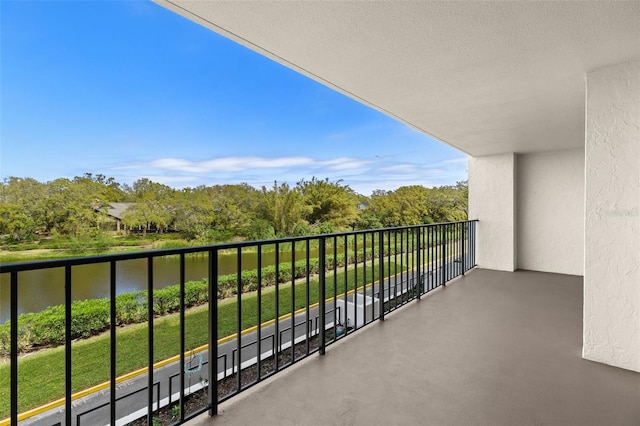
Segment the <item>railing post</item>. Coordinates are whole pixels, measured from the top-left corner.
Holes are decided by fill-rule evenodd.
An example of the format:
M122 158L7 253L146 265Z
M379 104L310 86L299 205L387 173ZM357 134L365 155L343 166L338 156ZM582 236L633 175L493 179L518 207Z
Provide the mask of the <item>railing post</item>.
M217 378L218 360L218 305L217 301L218 291L218 249L209 250L209 284L208 289L209 297L208 303L209 319L208 317L209 337L208 353L209 369L208 373L209 379L208 394L209 416L215 416L218 412L218 382Z
M446 286L446 250L446 235L447 229L446 225L441 225L442 233L441 238L441 242L442 246L441 253L442 260L441 265L442 265L441 270L441 274L442 286Z
M384 316L385 312L384 305L384 261L383 263L384 255L384 245L383 241L384 231L380 230L379 233L379 248L378 246L379 254L379 293L379 320L384 322Z
M65 421L67 425L70 425L72 420L72 333L72 275L71 277L72 271L71 265L66 265L65 268L65 348Z
M185 303L185 284L186 280L185 261L185 254L181 252L179 257L180 263L179 268L180 290L180 310L179 314L180 322L179 332L180 336L180 358L179 362L180 370L179 381L180 381L179 404L180 409L179 418L180 422L184 421L185 413L185 397L184 393L185 385L185 353L186 349L185 340L186 329L185 324L185 312L186 308ZM169 399L173 393L169 392ZM171 380L169 380L169 384L171 387ZM210 362L210 367L214 364Z
M325 287L326 277L325 259L326 255L325 250L325 237L321 236L319 239L319 309L319 355L325 355L325 339L326 317Z
M148 337L148 355L147 392L148 405L147 410L147 420L148 424L152 424L153 420L153 400L154 398L153 391L154 383L153 385L154 375L153 367L154 361L154 325L153 321L154 317L153 306L153 257L149 255L147 259L147 291ZM158 410L160 401L157 401L157 408Z
M10 274L10 313L11 319L10 342L10 367L11 393L10 400L11 424L18 425L18 272L13 270Z
M116 329L116 316L117 312L116 307L116 262L111 260L110 265L110 359L110 393L109 397L110 413L110 425L115 426L116 422L116 388L117 384L116 380L117 370L117 352L116 354L117 348L116 340L117 336Z

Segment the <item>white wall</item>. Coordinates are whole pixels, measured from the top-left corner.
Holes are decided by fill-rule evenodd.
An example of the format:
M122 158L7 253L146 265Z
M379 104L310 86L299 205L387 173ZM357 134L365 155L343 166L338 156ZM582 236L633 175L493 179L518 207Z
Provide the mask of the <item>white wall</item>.
M586 161L586 185L584 319L583 354L585 358L640 372L640 60L600 69L587 74L587 98L585 151Z
M516 200L517 204L517 268L523 269L577 275L583 275L584 255L584 149L576 149L521 155L517 156Z
M477 228L477 262L479 267L483 268L508 271L514 271L516 266L515 235L515 185L516 157L514 153L477 157L469 158L469 219L480 219Z

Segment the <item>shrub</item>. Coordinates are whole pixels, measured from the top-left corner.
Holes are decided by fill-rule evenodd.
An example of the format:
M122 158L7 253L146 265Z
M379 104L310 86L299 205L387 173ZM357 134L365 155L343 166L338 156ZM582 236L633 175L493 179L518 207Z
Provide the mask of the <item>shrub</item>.
M124 293L116 296L116 325L121 325L137 323L145 321L147 317L146 308L146 292L139 291L141 292L136 292Z
M97 334L109 328L110 324L110 303L108 299L89 299L91 300L77 301L73 302L71 310L72 316L72 320L71 329L72 339L83 338L87 338Z
M61 305L49 307L38 313L21 314L18 319L18 348L21 353L42 347L59 345L65 342L65 308ZM98 334L110 328L110 303L108 299L92 299L72 302L71 339L85 338ZM276 274L276 267L272 264L261 269L261 285L265 287L280 283L289 283L294 279L298 279L319 273L319 261L315 258L296 261L292 267L291 263L281 263ZM121 294L116 297L116 326L146 322L148 318L147 308L148 298L146 290ZM179 311L180 307L180 286L176 284L153 291L153 314L159 316ZM184 295L184 303L186 308L197 306L208 302L208 279L185 282ZM218 277L218 298L228 298L238 293L238 274L230 274ZM240 286L243 293L257 290L259 283L257 270L247 270L240 274ZM10 351L10 324L7 320L0 328L0 355L7 356ZM355 261L362 262L365 258L363 250L356 253L351 252L345 259L344 254L338 254L335 260L336 267L342 267ZM331 271L334 267L334 259L332 254L328 254L325 263L326 270ZM373 256L375 251L368 251L366 257L369 261ZM172 245L174 241L165 241Z

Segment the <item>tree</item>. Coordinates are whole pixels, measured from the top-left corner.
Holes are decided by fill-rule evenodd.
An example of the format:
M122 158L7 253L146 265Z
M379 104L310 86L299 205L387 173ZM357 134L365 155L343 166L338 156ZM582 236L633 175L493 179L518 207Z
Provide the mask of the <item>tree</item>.
M197 239L204 239L214 220L214 209L210 199L205 191L205 187L200 187L193 189L187 188L175 195L177 201L176 205L174 226L176 230L181 232L188 240Z
M430 221L426 204L426 197L429 189L417 185L400 187L394 191L374 191L368 206L366 212L377 217L383 226L405 226L431 222Z
M261 192L245 183L239 184L218 185L207 188L214 212L213 226L216 231L223 234L230 234L247 236L254 220L256 217L256 211L260 204Z
M263 186L262 189L262 200L261 209L263 218L269 222L275 231L276 236L286 236L293 235L296 226L308 223L304 219L305 215L310 212L310 208L304 203L302 194L298 188L290 188L287 183L283 183L279 186L275 180L273 186L270 190Z
M443 186L431 189L427 197L427 202L430 217L436 222L449 222L462 220L466 220L468 216L468 185L467 181L462 181L453 186Z
M373 192L362 215L358 227L365 227L368 221L372 225L378 224L372 218L376 218L382 226L405 226L425 223L444 222L466 220L468 204L468 186L466 181L462 181L453 186L446 186L430 188L416 185L400 187L394 191L377 190Z
M304 202L308 207L308 212L305 216L305 220L309 223L316 226L327 223L338 228L343 228L349 226L353 226L357 220L359 215L358 206L360 202L358 195L347 185L342 185L341 180L334 182L330 182L328 178L321 180L314 177L309 181L305 181L304 179L297 183L297 188L301 192Z
M0 235L9 235L13 241L17 242L25 240L31 235L33 235L35 228L34 222L24 207L18 204L8 203L0 203Z
M141 227L145 236L148 227L153 223L159 232L166 230L173 221L175 217L176 203L175 191L168 186L153 182L146 178L142 178L134 182L132 189L135 204L128 208L123 217L123 224L132 228Z
M18 234L34 234L45 230L44 217L45 216L44 203L47 189L45 184L41 183L34 179L29 178L8 177L0 185L0 203L14 205L5 207L4 219L5 225L12 229L23 228ZM20 215L24 224L10 224L11 220L16 220Z

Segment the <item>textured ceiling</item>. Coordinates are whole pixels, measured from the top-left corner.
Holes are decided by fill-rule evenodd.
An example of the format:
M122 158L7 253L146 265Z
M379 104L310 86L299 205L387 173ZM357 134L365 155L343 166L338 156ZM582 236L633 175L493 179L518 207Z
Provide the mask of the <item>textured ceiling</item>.
M160 4L211 29L408 124L415 128L474 156L508 152L520 153L578 147L584 145L584 126L585 72L640 57L640 1L617 2L597 1L561 2L452 2L448 1L402 2L282 2L155 0Z

